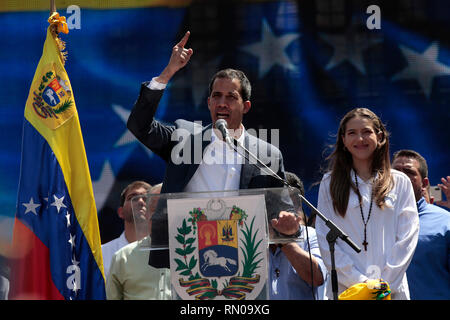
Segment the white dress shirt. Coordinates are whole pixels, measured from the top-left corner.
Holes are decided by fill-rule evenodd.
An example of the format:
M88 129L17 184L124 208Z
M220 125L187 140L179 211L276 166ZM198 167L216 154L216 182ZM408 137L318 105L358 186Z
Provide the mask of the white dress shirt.
M367 224L367 252L362 244L364 240L364 226L361 215L358 197L354 191L350 190L348 206L344 219L334 211L329 187L331 178L330 173L325 174L320 185L318 201L318 209L323 215L331 220L349 236L361 249L360 253L356 252L339 238L336 242L335 249L335 264L338 277L338 295L354 284L363 282L368 279L382 278L389 283L392 293L392 299L410 299L406 271L411 260L417 244L419 227L419 221L416 203L411 183L408 177L400 171L391 170L395 186L387 195L384 210L380 209L374 201L370 218ZM329 271L331 270L331 263L329 247L326 237L329 229L321 219L317 219L316 228L322 258ZM372 180L365 182L358 176L358 184L360 193L363 199L363 214L366 221L369 209L372 186ZM327 289L327 296L332 299L331 281ZM351 175L354 180L353 169Z
M117 238L110 241L106 243L101 246L104 266L105 278L106 279L108 275L110 266L114 253L123 247L129 244L128 240L126 239L125 234L123 231L122 234Z
M216 136L214 130L212 130L211 137L211 143L204 149L202 161L191 179L185 187L184 192L195 192L218 191L239 190L241 169L243 161L243 157L239 154L232 150L230 146ZM237 140L243 144L244 136L244 129Z

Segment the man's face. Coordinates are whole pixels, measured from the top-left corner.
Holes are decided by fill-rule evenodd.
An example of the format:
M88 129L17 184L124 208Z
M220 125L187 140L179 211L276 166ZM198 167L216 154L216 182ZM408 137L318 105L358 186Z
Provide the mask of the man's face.
M400 156L395 159L392 164L392 167L397 170L404 172L410 179L413 187L416 200L417 202L422 196L422 190L426 187L428 183L428 177L422 178L422 177L419 171L419 162L415 159L407 157Z
M147 212L146 203L146 195L148 191L144 187L140 187L128 190L126 195L125 200L123 207L119 207L118 211L119 217L123 219L124 221L132 223L134 221L133 216L133 207L137 217L145 218ZM141 197L134 199L133 198L140 195Z
M240 93L241 87L240 81L237 79L221 78L216 78L213 84L211 94L208 98L208 106L213 124L219 119L226 119L229 129L235 130L240 128L242 121L243 115L249 111L251 105L250 101L243 101L242 97Z

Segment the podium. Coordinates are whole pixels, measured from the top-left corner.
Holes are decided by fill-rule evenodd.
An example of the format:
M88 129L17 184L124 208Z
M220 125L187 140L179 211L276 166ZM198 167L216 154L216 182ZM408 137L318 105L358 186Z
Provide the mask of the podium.
M287 211L299 215L302 211L299 190L295 188L268 188L227 191L185 193L149 194L131 199L137 238L145 240L141 250L149 251L149 264L158 268L170 268L173 299L219 300L230 299L244 300L269 299L268 268L269 263L268 246L273 243L283 243L300 240L298 235L292 236L284 235L271 228L270 219L277 218L280 211Z

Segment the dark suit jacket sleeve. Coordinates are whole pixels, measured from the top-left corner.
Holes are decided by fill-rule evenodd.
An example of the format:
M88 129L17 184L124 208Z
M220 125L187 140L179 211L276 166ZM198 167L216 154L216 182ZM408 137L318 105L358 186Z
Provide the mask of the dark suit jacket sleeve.
M173 144L171 140L172 134L175 130L175 126L164 125L153 118L155 114L160 100L163 94L164 90L152 90L147 87L148 82L146 82L141 85L140 94L131 112L127 122L127 128L134 134L137 139L155 153L161 157L164 161L168 161Z
M172 141L173 132L179 127L184 128L189 128L190 124L185 121L175 121L175 125L165 125L154 119L158 105L163 94L164 90L152 90L147 87L148 82L141 84L140 94L131 112L127 122L127 128L134 134L136 138L153 152L159 156L169 165L171 165L171 151L178 141ZM168 247L168 241L167 203L166 199L161 199L158 203L156 211L153 217L152 230L152 246L159 247ZM149 256L149 264L157 268L169 268L169 255L168 250L151 250ZM162 193L168 188L165 177Z

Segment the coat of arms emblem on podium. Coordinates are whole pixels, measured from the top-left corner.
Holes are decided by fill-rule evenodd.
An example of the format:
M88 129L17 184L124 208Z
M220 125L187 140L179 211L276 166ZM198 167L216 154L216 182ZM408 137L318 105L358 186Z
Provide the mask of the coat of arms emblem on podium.
M169 237L170 261L172 284L178 296L182 299L194 299L198 300L217 299L254 299L258 297L266 299L265 284L267 276L267 254L266 217L264 196L260 195L223 198L178 199L168 201L169 219Z

